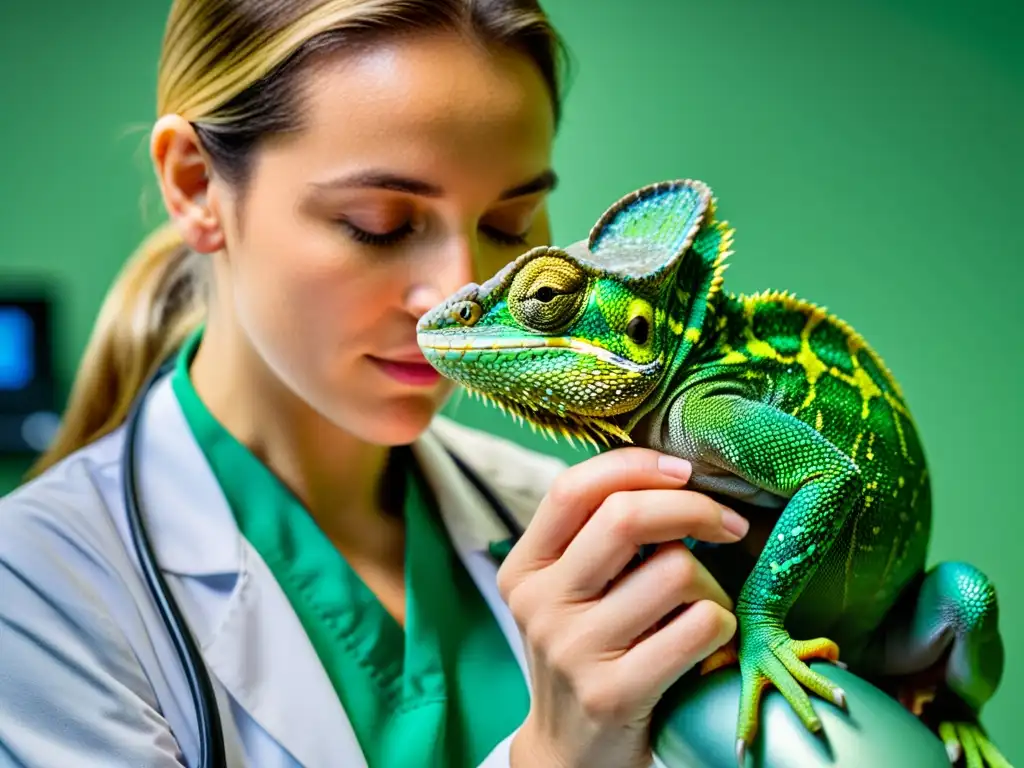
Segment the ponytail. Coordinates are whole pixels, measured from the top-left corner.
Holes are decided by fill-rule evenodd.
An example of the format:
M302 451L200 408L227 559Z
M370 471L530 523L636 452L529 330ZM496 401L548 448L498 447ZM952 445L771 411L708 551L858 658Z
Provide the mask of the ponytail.
M172 224L168 223L153 232L140 246L125 265L105 299L75 378L60 429L52 443L30 470L29 477L34 477L77 450L113 431L123 422L132 403L146 379L201 321L205 312L204 275L205 259L189 250Z

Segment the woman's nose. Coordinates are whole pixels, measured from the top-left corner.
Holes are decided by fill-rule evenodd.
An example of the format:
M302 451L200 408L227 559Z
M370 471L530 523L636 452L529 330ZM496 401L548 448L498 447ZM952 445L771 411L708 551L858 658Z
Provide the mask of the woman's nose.
M435 258L423 260L422 269L417 270L406 297L405 303L409 312L418 318L460 288L474 279L474 243L466 238L460 238L457 242L453 243Z
M418 319L445 298L446 294L431 285L418 283L411 286L406 298L405 304L408 311L412 316Z

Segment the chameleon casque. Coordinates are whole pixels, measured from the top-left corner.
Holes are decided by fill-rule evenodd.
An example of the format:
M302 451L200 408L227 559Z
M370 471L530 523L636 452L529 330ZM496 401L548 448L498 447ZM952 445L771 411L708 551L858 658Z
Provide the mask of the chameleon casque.
M741 765L758 727L759 706L766 685L777 688L811 732L822 728L807 692L844 707L844 692L806 663L815 658L841 662L858 675L915 680L928 671L958 705L935 725L954 763L963 753L969 765L1009 765L978 725L977 714L998 686L1004 664L994 587L982 572L963 562L945 562L925 570L931 523L931 494L925 455L901 388L878 355L856 331L823 308L781 291L737 296L721 288L734 230L716 218L716 201L704 182L681 180L650 184L622 198L601 216L586 239L564 248L546 246L530 249L482 284L467 284L420 319L417 339L427 359L442 375L543 431L613 447L632 443L689 459L695 468L688 487L706 492L771 528L742 567L714 574L734 594L738 636L704 663L703 672L738 661L742 678L737 727L737 755ZM908 705L919 715L929 690L921 683Z

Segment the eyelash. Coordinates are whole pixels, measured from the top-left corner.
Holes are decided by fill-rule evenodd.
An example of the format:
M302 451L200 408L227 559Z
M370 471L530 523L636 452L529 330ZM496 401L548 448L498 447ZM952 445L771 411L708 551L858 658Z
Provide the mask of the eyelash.
M408 222L389 232L379 234L366 231L357 227L346 221L339 221L341 225L353 239L361 243L376 247L386 247L396 244L413 232L413 225ZM513 235L494 228L486 226L482 228L488 236L498 244L508 246L517 246L526 244L526 235Z
M407 222L395 229L382 234L372 233L357 227L346 221L339 222L352 238L359 242L376 247L384 247L395 244L412 232L413 228L411 222Z

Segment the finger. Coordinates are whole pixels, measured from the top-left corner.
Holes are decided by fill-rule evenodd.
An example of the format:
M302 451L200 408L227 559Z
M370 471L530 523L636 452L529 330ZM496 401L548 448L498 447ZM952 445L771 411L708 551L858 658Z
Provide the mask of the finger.
M642 545L676 541L689 537L711 542L731 543L739 540L746 529L746 520L702 493L683 490L643 490L612 494L587 522L552 569L562 574L567 599L574 601L591 599L605 590L610 582L618 577Z
M735 633L737 624L735 616L715 601L701 600L687 607L664 626L609 663L608 672L618 686L629 686L633 680L647 688L647 695L659 697L680 677L732 638Z
M556 560L592 514L611 493L622 490L679 488L687 482L692 471L689 462L645 448L625 447L599 454L564 470L552 484L522 536L503 564L504 580L515 584L527 573L545 567Z
M682 543L672 542L660 546L652 556L615 583L609 591L587 614L587 621L595 627L595 639L605 647L612 649L624 649L646 635L673 611L682 606L708 599L730 611L733 607L732 601L706 568Z

